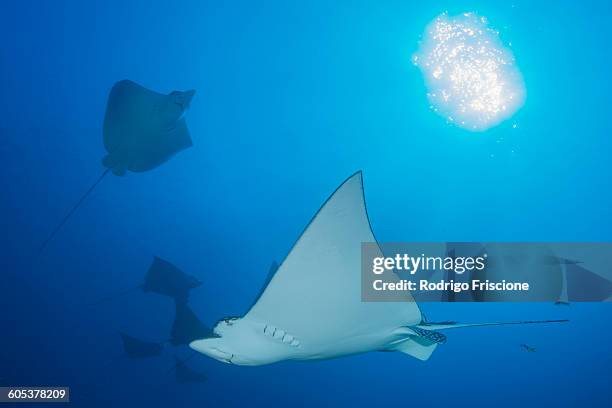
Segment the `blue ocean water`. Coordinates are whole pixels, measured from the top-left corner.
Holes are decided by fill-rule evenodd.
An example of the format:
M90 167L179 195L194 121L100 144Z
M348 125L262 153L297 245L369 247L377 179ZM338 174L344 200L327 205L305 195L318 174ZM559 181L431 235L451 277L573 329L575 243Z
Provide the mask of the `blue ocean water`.
M133 1L20 1L0 4L0 134L1 182L0 385L70 385L72 405L87 407L128 406L499 406L611 406L611 310L608 304L572 304L569 308L543 304L426 304L422 308L431 320L490 321L570 318L570 324L467 329L448 332L448 341L425 363L397 353L374 353L314 363L287 362L255 368L226 365L199 355L188 362L209 377L205 384L177 385L171 372L173 353L187 357L189 350L167 350L162 358L136 362L123 357L118 330L154 340L166 338L174 311L168 300L137 292L96 307L86 306L101 297L138 285L154 254L169 260L204 282L192 295L193 309L210 325L223 316L242 315L258 292L272 259L281 260L320 205L345 177L362 169L371 224L379 241L609 241L612 211L609 108L612 104L609 72L610 4L596 1L469 1L275 2ZM445 9L452 14L473 10L486 17L512 47L527 88L526 105L511 119L485 132L473 133L450 126L429 110L423 78L410 60L426 25ZM102 172L102 123L108 91L114 82L127 77L159 92L193 88L198 91L186 116L195 145L152 172L106 178L40 256L37 247L76 200ZM521 342L535 346L538 353L523 353Z

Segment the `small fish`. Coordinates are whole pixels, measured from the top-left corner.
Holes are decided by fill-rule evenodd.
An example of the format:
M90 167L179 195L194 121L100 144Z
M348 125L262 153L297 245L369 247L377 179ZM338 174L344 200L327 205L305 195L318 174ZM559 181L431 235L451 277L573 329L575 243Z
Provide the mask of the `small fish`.
M570 303L566 301L559 300L555 302L554 301L554 305L560 306L558 305L569 306L570 304Z
M526 344L521 344L520 347L527 352L532 353L538 351L535 348L530 346Z

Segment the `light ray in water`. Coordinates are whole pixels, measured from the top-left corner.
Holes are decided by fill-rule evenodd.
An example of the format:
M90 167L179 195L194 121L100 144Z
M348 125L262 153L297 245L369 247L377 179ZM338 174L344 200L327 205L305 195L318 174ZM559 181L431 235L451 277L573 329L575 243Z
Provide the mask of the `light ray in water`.
M421 69L426 81L431 109L446 118L448 122L472 131L482 131L494 126L513 115L523 104L525 96L525 90L522 77L515 63L514 57L509 47L504 45L499 37L499 32L489 27L486 18L470 12L451 17L444 13L436 18L427 28L418 53L413 56L413 63Z

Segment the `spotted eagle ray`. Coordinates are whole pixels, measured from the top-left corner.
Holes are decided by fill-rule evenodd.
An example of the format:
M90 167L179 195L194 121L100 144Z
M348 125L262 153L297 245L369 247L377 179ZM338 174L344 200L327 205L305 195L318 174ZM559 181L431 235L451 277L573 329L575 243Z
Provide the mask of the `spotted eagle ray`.
M407 354L421 360L428 360L438 345L446 341L446 336L438 330L476 326L557 322L562 320L464 324L452 322L432 323L426 322L411 294L405 291L405 302L362 302L361 297L361 242L376 242L368 219L363 190L362 173L357 172L346 180L327 200L309 223L256 302L244 317L221 319L213 329L213 335L201 338L190 343L190 348L225 363L252 366L264 365L285 360L309 361L327 359L374 351L395 351Z
M112 88L108 98L103 128L103 140L107 154L101 162L106 169L82 196L59 223L40 247L41 252L95 188L109 172L122 177L127 171L136 172L143 172L154 169L168 160L177 153L192 146L191 138L183 114L189 106L196 91L173 91L167 96L150 90L129 80L118 81Z

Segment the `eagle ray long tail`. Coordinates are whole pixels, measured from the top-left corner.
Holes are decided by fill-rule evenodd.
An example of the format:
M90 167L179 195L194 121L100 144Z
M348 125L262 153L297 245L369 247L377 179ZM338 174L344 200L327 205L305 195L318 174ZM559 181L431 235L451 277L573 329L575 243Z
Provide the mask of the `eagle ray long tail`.
M91 186L81 197L66 215L56 227L49 236L42 244L39 249L39 252L42 252L67 221L84 201L91 193L95 188L109 172L111 168L107 168Z

